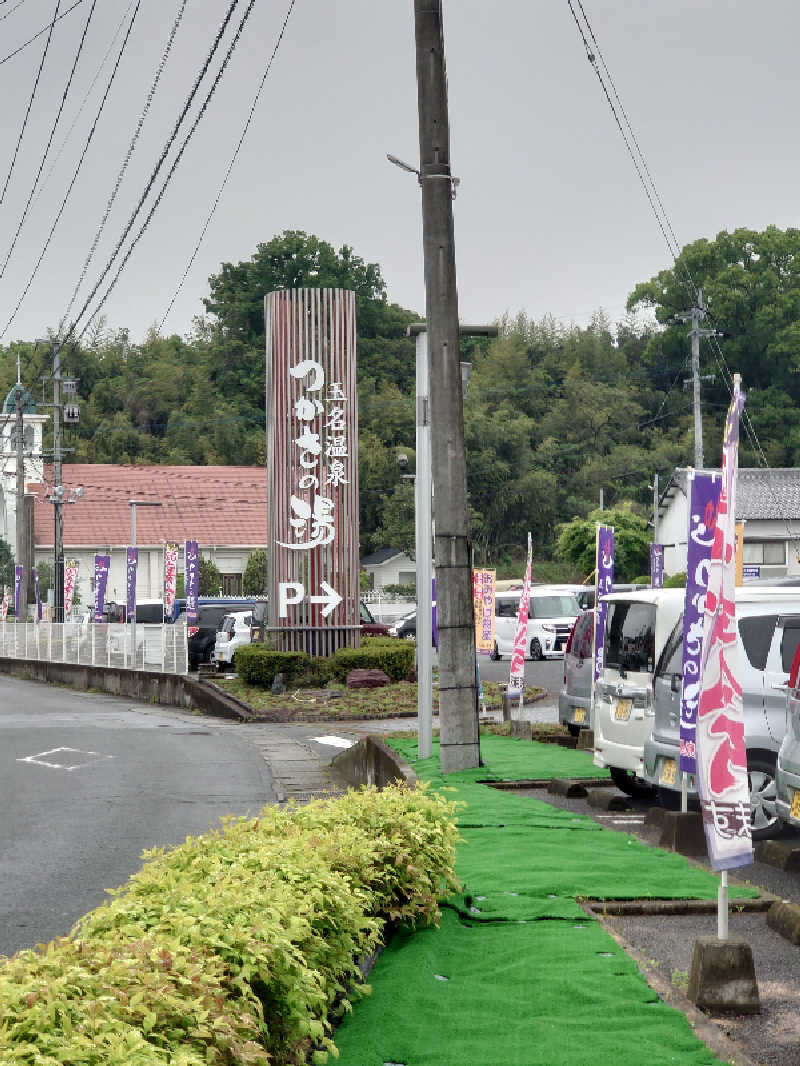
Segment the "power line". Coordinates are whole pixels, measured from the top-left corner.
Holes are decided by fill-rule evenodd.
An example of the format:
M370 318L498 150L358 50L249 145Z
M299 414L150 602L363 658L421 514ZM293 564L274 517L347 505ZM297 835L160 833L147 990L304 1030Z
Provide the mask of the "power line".
M4 14L0 16L0 21L4 20L25 3L25 0L18 0L14 7ZM4 3L8 0L0 0L0 3Z
M7 176L0 197L0 205L3 202L12 174L27 125L29 117L39 83L44 65L48 52L53 30L59 11L61 0L56 0L56 5L42 56L17 142L12 158Z
M206 73L239 0L231 0L224 19L212 44L211 48L177 119L152 173L106 265L63 339L64 341L73 334L86 309L109 272L153 185L168 153L177 136L181 125L196 95L202 80ZM85 333L85 328L81 333Z
M91 6L65 88L63 92L57 114L51 128L50 134L33 184L15 234L8 252L0 270L0 280L4 276L7 266L15 248L22 229L25 222L55 134L72 82L84 45L97 2L97 0L92 0Z
M0 65L5 63L17 55L50 29L52 29L52 24L44 27L15 50L0 60ZM65 17L81 3L85 0L76 0L66 11L61 13L55 21L59 21Z
M160 332L186 280L218 206L249 129L264 86L279 48L282 42L296 0L291 0L275 45L252 102L249 113L217 194L183 274L167 308L162 317L158 328Z
M137 125L117 177L116 182L82 268L80 276L75 286L66 309L60 321L58 329L59 335L77 297L78 292L86 277L90 265L134 151L161 77L171 51L172 46L183 16L188 0L181 0L180 6L169 35L167 42Z
M141 5L141 0L136 0L136 4L102 99L71 180L37 261L22 293L0 336L2 340L18 312L34 280L48 249L58 224L62 216L71 193L81 169L115 78Z

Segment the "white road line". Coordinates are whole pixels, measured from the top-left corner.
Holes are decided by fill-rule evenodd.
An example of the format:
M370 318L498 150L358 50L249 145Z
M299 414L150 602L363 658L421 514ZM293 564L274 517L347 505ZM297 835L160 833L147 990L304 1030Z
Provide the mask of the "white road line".
M354 745L356 741L351 739L347 739L333 735L328 735L324 736L310 738L318 743L341 748L346 749Z
M44 766L48 768L60 769L70 772L76 769L85 767L96 761L115 757L108 754L82 750L69 747L60 747L18 759L15 761ZM50 762L46 760L46 756L57 755L62 752L82 756L86 756L90 758L77 761L73 759L66 762Z

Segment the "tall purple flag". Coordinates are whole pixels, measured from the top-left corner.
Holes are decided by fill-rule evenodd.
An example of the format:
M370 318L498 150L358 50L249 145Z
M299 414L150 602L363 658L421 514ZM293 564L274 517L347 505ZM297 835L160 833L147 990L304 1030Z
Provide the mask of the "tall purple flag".
M651 588L655 589L659 589L663 587L664 551L663 545L654 543L650 548L650 564Z
M601 602L600 597L613 591L614 575L614 528L600 525L597 530L596 551L596 591L595 614L594 669L594 681L598 679L602 670L604 661L604 640L607 605Z
M135 547L127 547L126 566L126 617L128 620L133 619L135 614L138 559L138 549Z
M186 620L188 626L196 626L198 621L199 570L198 561L198 540L186 540L184 550L185 572Z
M38 568L32 568L32 574L34 581L36 608L36 621L41 623L42 617L42 607L40 591Z
M20 616L22 589L24 570L23 565L15 565L15 619L19 620Z
M717 522L721 484L720 476L694 473L690 474L688 546L687 553L687 577L683 621L682 685L680 727L680 769L687 773L696 773L696 721L700 690L700 673L703 638L704 614L713 540Z
M94 621L98 623L103 622L103 612L110 560L110 556L96 554L94 558L95 595L94 604Z
M713 869L724 870L752 863L751 818L744 725L742 689L740 678L735 602L736 539L735 522L735 497L740 415L744 401L738 373L734 378L734 392L726 421L722 455L722 481L717 522L712 548L704 616L700 695L698 707L696 745L697 783L710 861Z

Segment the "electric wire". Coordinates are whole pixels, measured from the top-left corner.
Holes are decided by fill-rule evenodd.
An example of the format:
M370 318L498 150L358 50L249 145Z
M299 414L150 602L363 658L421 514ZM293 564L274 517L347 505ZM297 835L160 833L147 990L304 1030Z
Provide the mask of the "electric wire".
M135 223L137 217L155 181L167 155L178 134L181 125L199 89L200 84L209 67L239 0L231 0L225 16L202 67L179 114L172 131L149 178L136 206L130 216L106 265L61 342L73 335L78 323L111 269L127 236ZM81 338L85 332L85 328L81 333Z
M261 94L282 41L291 15L297 0L291 0L275 45L251 104L250 110L211 209L203 225L198 239L181 278L168 306L161 319L158 328L159 333L163 328L166 320L188 277L209 226L213 218L252 122Z
M95 9L98 0L93 0L84 26L82 34L60 103L38 170L12 242L4 261L0 267L0 280L4 277L6 269L13 253L25 222L40 178L42 174L67 98L82 51Z
M62 0L56 0L53 18L49 26L49 31L37 72L32 90L10 165L0 197L0 204L2 204L9 184L27 126L28 121L48 52L55 24Z
M144 106L121 166L113 189L83 265L79 278L74 288L66 309L59 323L58 336L63 329L64 324L74 304L81 286L85 279L110 213L117 196L149 111L164 69L168 60L176 35L181 23L188 0L181 0L178 12L171 28L166 45L145 101Z
M84 96L80 106L60 146L54 156L49 169L44 179L39 185L36 196L35 205L39 202L44 190L47 185L79 119L112 52L117 39L136 1L131 0L127 8L120 19L109 45L100 63Z
M51 25L47 25L12 52L0 59L0 65L2 65L17 55L50 29ZM85 0L74 0L74 2L68 9L61 13L55 21L59 21L65 17Z
M14 7L4 14L0 16L0 21L4 20L25 3L25 0L18 0ZM3 3L7 2L7 0L2 0Z
M4 338L10 326L14 320L34 280L43 261L82 167L116 76L141 5L142 0L137 1L103 96L72 177L38 259L12 313L0 334L0 342Z

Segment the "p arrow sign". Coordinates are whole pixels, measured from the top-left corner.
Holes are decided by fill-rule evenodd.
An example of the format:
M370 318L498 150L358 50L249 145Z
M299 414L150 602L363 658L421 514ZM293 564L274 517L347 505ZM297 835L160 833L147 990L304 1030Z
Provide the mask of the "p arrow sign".
M324 594L320 596L309 596L309 603L325 604L322 611L322 617L328 617L337 606L342 602L342 598L335 589L331 587L328 583L323 580L320 583L320 589Z
M288 617L288 607L299 604L306 598L304 585L298 582L279 583L279 615L283 618ZM320 584L320 590L323 594L318 596L308 595L308 601L313 604L324 604L322 614L326 619L343 600L336 590L323 580Z

